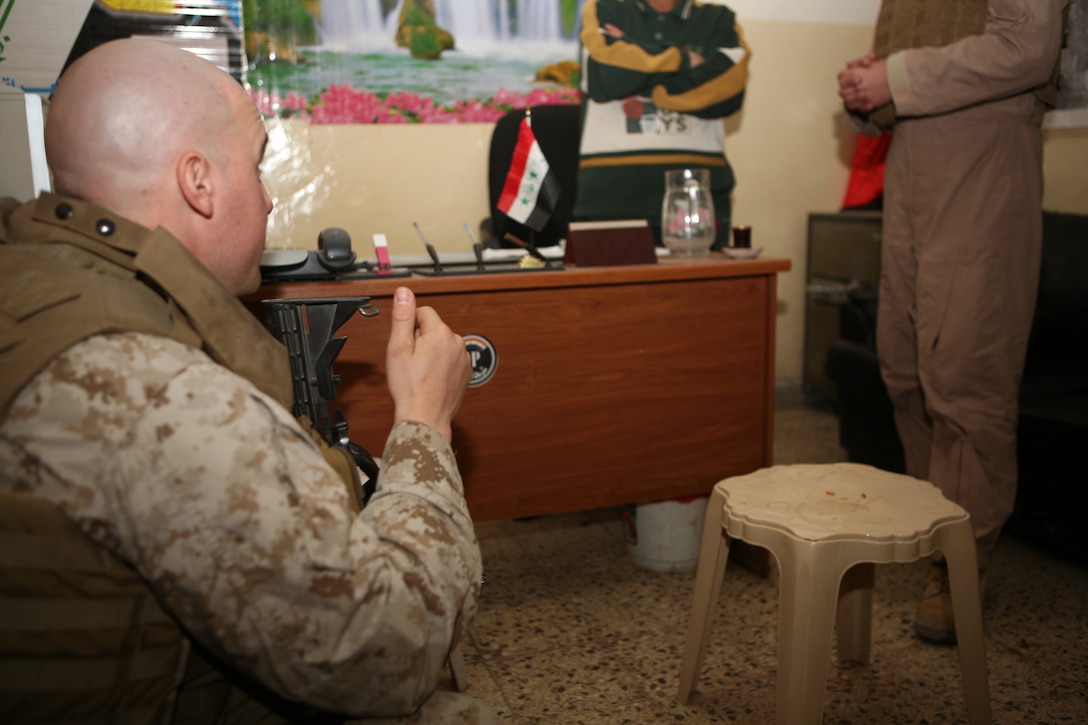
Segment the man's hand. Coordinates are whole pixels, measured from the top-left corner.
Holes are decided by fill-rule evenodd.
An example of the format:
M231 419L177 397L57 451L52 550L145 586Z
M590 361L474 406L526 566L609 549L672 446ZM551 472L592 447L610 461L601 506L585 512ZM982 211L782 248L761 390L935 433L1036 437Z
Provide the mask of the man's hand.
M856 60L848 62L845 69L838 74L839 93L847 109L866 113L892 100L888 84L885 60L876 60L872 53Z
M871 52L860 58L847 62L846 67L847 69L862 68L868 68L876 61L876 57L874 53Z
M430 307L417 308L412 290L402 287L396 290L392 315L392 326L387 351L387 373L388 385L394 404L394 422L410 420L427 424L450 440L452 435L451 424L465 394L471 375L471 367L463 339L443 323L436 311Z

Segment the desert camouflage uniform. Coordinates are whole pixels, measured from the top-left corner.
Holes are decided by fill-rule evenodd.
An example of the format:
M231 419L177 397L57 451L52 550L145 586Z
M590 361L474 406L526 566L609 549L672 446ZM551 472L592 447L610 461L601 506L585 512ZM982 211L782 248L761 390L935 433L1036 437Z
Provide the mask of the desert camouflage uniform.
M378 489L363 512L355 515L348 490L312 439L279 401L196 346L175 339L136 331L94 335L64 350L23 387L0 422L0 493L28 495L54 503L86 534L136 570L162 606L210 659L255 679L276 696L341 716L402 717L417 710L435 690L451 645L462 637L476 610L482 564L453 451L444 437L423 424L402 421L389 434ZM70 223L49 231L53 238L86 247L150 233L120 218L107 216L115 230L104 241ZM453 708L458 722L490 721L488 708L453 693L438 693L421 712ZM17 242L24 230L40 234L47 214L15 224L9 207L4 215L4 240ZM158 230L150 235L185 267L190 259L177 241ZM61 199L76 214L104 215L105 210ZM207 333L237 337L247 325Z

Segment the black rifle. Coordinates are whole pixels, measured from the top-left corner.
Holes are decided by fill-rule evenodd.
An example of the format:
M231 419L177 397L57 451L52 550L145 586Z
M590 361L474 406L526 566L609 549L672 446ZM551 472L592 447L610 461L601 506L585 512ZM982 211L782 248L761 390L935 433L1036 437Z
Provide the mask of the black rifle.
M315 429L330 447L342 446L347 450L366 478L361 497L364 504L373 492L378 477L378 467L371 454L348 438L348 424L341 410L329 410L336 397L335 387L341 380L331 369L347 338L332 336L357 310L364 318L379 315L379 310L369 303L370 297L336 297L332 298L262 300L269 331L286 346L289 353L294 395L293 413L297 417L307 417Z

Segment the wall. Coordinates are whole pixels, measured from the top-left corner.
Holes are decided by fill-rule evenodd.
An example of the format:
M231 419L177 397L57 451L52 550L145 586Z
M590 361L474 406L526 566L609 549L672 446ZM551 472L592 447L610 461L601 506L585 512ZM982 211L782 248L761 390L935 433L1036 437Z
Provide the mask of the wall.
M0 197L9 196L22 199L35 196L39 189L48 189L48 172L44 170L44 153L42 133L42 104L38 95L0 91L0 158L3 162L3 172L0 176Z
M750 82L744 110L728 122L728 154L736 170L735 221L753 225L753 245L763 247L766 255L791 258L794 270L780 276L776 373L780 380L799 379L802 372L806 225L808 212L837 211L845 190L854 138L839 125L835 75L847 59L859 56L868 49L877 0L848 0L814 5L793 0L733 2L753 51ZM371 233L386 233L393 254L418 254L424 250L411 225L416 220L439 251L470 249L463 222L475 227L487 213L487 152L491 128L487 125L441 126L316 126L278 122L270 125L272 139L267 178L269 189L280 206L270 226L269 246L316 247L317 233L326 226L341 226L350 231L358 251L369 249ZM1088 212L1088 129L1046 131L1047 209Z
M1045 181L1044 208L1054 211L1076 213L1088 213L1088 128L1051 130L1044 131L1044 177Z

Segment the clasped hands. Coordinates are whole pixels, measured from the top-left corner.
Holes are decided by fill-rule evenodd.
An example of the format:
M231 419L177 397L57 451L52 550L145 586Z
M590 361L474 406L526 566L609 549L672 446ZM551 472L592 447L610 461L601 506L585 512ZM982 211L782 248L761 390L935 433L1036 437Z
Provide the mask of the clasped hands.
M839 94L848 110L867 113L891 100L891 94L888 82L885 61L876 59L875 54L869 53L861 58L848 62L845 69L838 74Z

